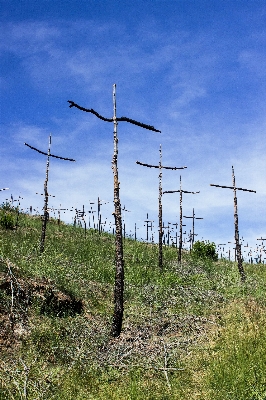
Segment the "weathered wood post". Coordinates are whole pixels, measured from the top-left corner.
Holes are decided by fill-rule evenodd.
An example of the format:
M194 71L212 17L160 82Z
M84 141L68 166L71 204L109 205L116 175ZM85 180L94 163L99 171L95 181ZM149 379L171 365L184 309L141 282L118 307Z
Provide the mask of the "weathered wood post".
M155 132L161 132L152 126L144 124L135 120L125 117L117 117L116 112L116 84L113 85L113 118L106 118L102 116L97 112L95 110L82 107L72 101L69 100L70 108L75 107L83 111L91 113L100 119L107 122L112 122L114 126L113 134L114 142L114 151L112 161L112 166L114 181L114 214L116 231L115 242L115 263L116 267L115 274L114 297L114 312L111 332L112 336L117 337L120 335L122 327L123 313L124 308L123 304L124 282L124 269L123 246L123 241L121 209L119 186L120 184L118 176L118 141L117 130L118 122L122 121L130 123Z
M152 229L152 223L154 222L153 220L149 220L148 213L147 214L147 220L144 220L144 221L146 224L146 239L147 243L149 239L149 235L148 231L150 227L151 231L152 231L153 227ZM150 222L150 226L149 224Z
M29 145L30 144L24 143L24 144L30 148L38 152L47 156L46 170L46 174L44 184L44 202L42 224L42 229L40 245L40 253L44 252L44 247L46 231L47 222L49 217L48 208L48 196L49 198L48 189L48 181L49 169L50 157L52 157L64 160L69 161L75 162L75 160L73 159L52 155L50 151L51 143L51 133L49 137L48 152L46 153L41 151L34 147Z
M163 266L163 262L162 241L163 236L162 215L162 193L163 195L162 186L162 169L175 170L184 169L188 167L174 167L162 166L162 153L161 146L160 144L159 153L159 165L152 165L136 161L137 164L140 165L150 168L158 168L159 170L159 194L158 198L159 208L158 214L159 224L159 243L158 262L160 270L162 270Z
M242 262L241 247L239 240L238 218L237 202L237 198L236 191L239 190L256 193L256 191L247 189L239 188L236 187L235 182L235 178L234 169L232 165L232 177L233 185L232 187L213 184L210 184L210 186L232 189L234 193L234 217L235 237L235 242L236 256L238 264L238 268L241 278L243 282L246 280L246 276L244 270Z
M180 176L180 188L179 190L169 191L165 191L162 193L180 193L180 222L179 239L178 258L178 263L181 263L182 255L183 237L183 220L182 201L182 197L183 193L196 194L200 193L199 191L197 192L192 192L183 190L182 187L181 174Z
M192 218L192 225L191 242L191 249L193 249L194 241L194 237L196 236L195 231L195 219L204 219L200 217L195 217L194 207L193 210L192 216L184 216L184 218Z
M131 212L131 211L126 209L124 204L124 208L123 206L122 211L124 211L123 226L123 237L125 241L126 233L126 229L125 216L125 212Z
M102 230L102 222L101 207L102 205L110 203L108 201L103 203L101 202L105 200L100 200L100 197L98 197L98 233L101 234ZM91 203L89 204L93 204L95 203Z

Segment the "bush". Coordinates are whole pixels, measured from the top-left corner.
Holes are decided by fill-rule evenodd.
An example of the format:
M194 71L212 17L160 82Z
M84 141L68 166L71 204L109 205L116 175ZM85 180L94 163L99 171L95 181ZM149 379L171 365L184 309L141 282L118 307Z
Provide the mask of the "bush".
M15 221L16 219L15 217L16 209L12 207L9 203L3 203L0 207L0 224L3 228L8 229L13 229L15 225Z
M215 243L211 243L208 241L196 241L193 246L192 253L192 255L198 258L207 259L214 260L212 261L217 261L218 259L218 254L216 251L216 247Z

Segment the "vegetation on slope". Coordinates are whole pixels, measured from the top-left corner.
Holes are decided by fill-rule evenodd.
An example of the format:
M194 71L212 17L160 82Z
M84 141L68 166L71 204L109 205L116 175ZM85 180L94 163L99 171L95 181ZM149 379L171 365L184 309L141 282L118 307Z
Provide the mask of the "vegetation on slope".
M39 246L41 223L39 218L20 215L18 229L0 229L0 316L1 374L0 399L93 399L97 400L122 399L202 399L259 400L266 399L266 389L265 278L264 265L246 265L247 283L241 283L236 265L224 260L216 262L194 256L185 255L183 264L178 266L176 248L164 248L164 271L160 272L157 266L157 246L126 239L124 244L125 268L125 308L123 330L119 338L113 339L110 334L113 305L114 262L114 236L89 230L85 238L83 229L56 223L52 219L48 226L44 253L39 256Z

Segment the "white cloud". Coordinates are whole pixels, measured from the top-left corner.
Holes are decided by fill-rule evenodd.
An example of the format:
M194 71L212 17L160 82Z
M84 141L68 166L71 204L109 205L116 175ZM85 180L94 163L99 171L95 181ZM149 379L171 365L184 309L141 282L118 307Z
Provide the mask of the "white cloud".
M2 176L7 175L15 191L25 193L25 202L42 205L34 193L42 190L46 160L23 145L24 141L44 151L47 147L49 133L52 133L52 153L76 159L76 165L51 160L49 192L57 196L50 202L55 206L82 207L99 196L111 202L103 208L103 215L111 220L113 194L111 162L113 149L112 138L112 125L73 108L68 110L67 99L73 100L85 107L91 107L107 117L112 117L112 84L117 82L117 108L119 116L124 115L152 125L163 131L158 134L124 123L119 123L119 173L121 184L121 203L132 211L125 216L131 231L136 220L142 225L147 212L157 222L158 206L158 170L147 170L135 164L136 160L153 164L159 162L158 145L162 144L164 165L189 167L182 174L184 190L201 191L199 195L184 195L184 212L191 214L193 206L197 215L205 218L196 225L200 235L220 241L230 239L233 234L233 191L209 187L210 183L231 185L231 165L235 167L237 186L258 190L256 195L247 193L239 194L240 229L254 241L255 228L264 217L264 197L266 193L264 156L266 144L265 139L264 98L262 94L265 85L261 81L261 92L255 95L251 106L246 100L252 97L248 85L255 91L253 72L259 77L263 76L264 51L252 48L254 38L250 34L248 43L239 44L237 38L214 34L204 27L198 31L175 27L165 31L150 19L147 23L137 25L131 33L125 23L116 24L112 21L103 23L83 20L76 21L28 22L3 24L5 40L1 45L2 54L14 54L20 74L2 77L6 89L11 78L18 87L20 82L26 86L21 95L25 100L21 106L28 109L25 118L17 115L15 106L12 116L12 124L2 126L9 136L3 140L1 151L2 163L1 168ZM179 210L179 195L164 195L163 202L165 221L176 220ZM163 190L178 189L180 172L163 172ZM41 115L31 114L31 107L37 107ZM246 87L240 87L245 80Z

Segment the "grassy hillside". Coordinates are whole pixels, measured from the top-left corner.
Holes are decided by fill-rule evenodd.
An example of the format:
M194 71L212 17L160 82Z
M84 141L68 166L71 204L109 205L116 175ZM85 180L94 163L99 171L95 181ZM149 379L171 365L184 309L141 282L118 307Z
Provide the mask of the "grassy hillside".
M245 265L248 278L244 285L240 281L236 265L227 261L211 262L192 259L187 254L181 266L177 264L176 248L164 248L164 270L161 274L157 266L157 246L125 240L125 311L122 335L116 339L109 336L113 309L114 258L114 237L89 230L85 238L84 230L65 225L58 226L55 221L48 224L45 252L40 256L38 252L41 228L40 218L21 215L18 228L14 230L0 229L0 344L1 348L0 399L80 399L110 400L123 399L242 400L266 400L266 274L264 265Z

